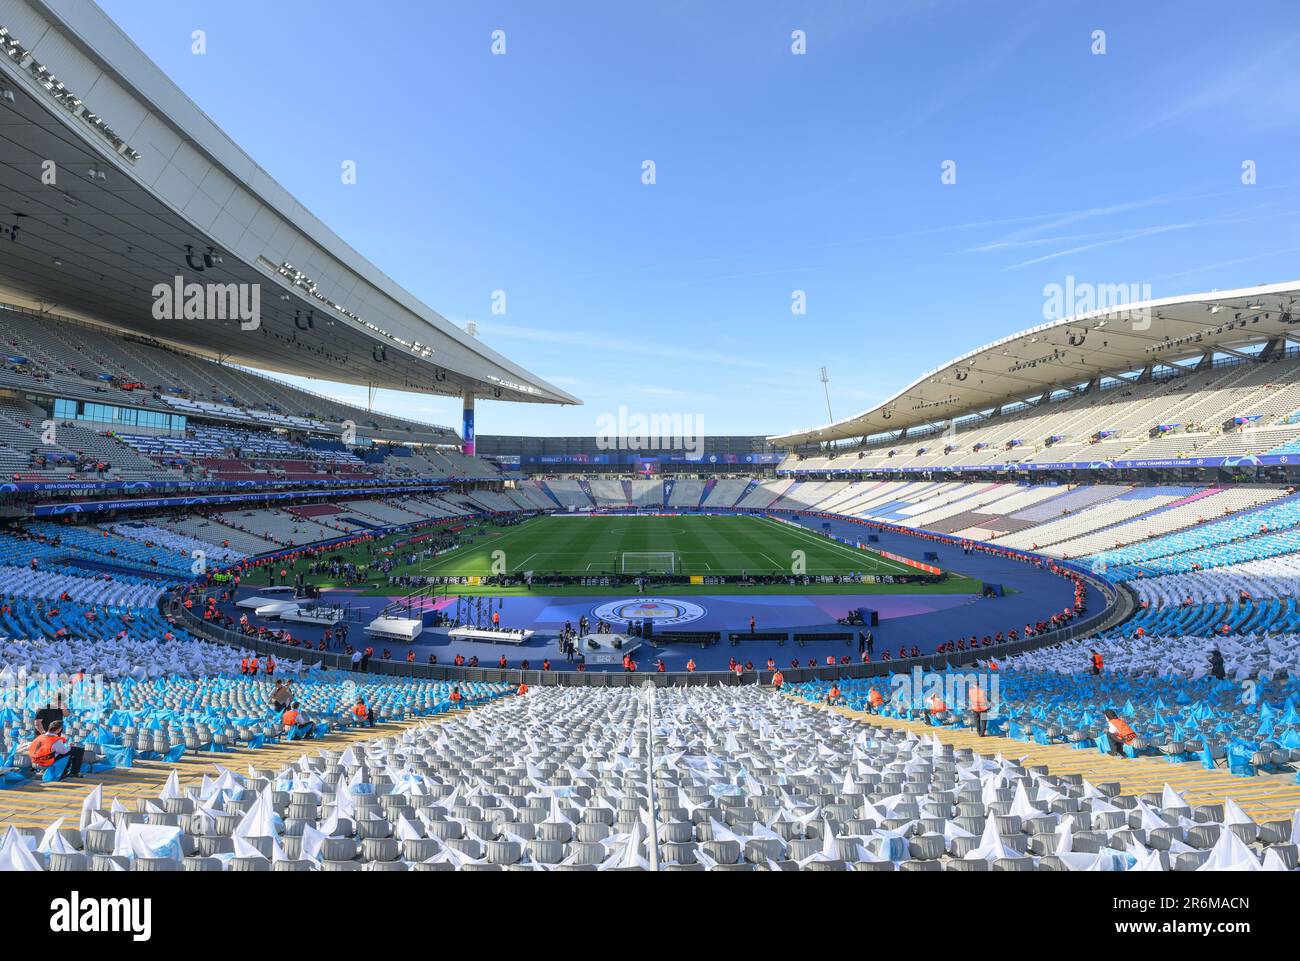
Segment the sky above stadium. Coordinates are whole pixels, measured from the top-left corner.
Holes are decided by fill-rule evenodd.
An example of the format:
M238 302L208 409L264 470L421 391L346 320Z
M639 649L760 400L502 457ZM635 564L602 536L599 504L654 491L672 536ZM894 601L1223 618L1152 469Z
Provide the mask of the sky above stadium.
M593 435L602 414L691 414L708 434L769 434L826 422L828 410L818 372L825 365L836 419L867 409L955 355L1052 318L1048 285L1130 285L1155 297L1300 279L1300 6L1295 1L1130 3L1089 0L909 0L902 2L475 2L296 0L98 0L137 44L256 161L347 242L451 322L477 324L479 337L517 363L587 402L575 409L479 402L480 434ZM459 400L381 391L377 408L436 423L459 424ZM309 389L365 405L365 388L295 379ZM205 31L206 53L194 54L193 31ZM344 162L355 162L356 183L343 183Z

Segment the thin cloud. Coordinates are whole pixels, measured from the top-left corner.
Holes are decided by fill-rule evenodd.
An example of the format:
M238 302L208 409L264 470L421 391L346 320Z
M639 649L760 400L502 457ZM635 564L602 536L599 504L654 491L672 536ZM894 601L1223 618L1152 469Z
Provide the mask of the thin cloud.
M649 339L628 340L588 331L566 331L544 328L529 328L506 325L479 326L479 335L485 339L490 336L571 347L601 352L603 360L608 360L611 355L625 354L643 358L648 356L749 369L780 372L785 370L781 366L723 352L707 352L657 344Z

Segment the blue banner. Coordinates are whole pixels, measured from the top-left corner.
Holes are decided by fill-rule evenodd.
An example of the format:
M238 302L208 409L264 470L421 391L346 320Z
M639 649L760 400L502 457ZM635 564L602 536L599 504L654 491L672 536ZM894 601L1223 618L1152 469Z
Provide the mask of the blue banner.
M898 473L947 473L1062 471L1191 467L1196 468L1274 466L1300 465L1300 454L1265 454L1215 457L1069 462L1011 463L917 467L868 466L856 468L778 469L777 474L788 475L804 473L819 474L860 474L885 472Z
M42 517L96 513L118 510L133 510L256 502L345 497L359 495L414 493L447 490L445 485L427 485L413 486L398 486L355 488L340 488L322 491L262 491L253 493L198 496L140 498L37 505L32 510L33 516Z

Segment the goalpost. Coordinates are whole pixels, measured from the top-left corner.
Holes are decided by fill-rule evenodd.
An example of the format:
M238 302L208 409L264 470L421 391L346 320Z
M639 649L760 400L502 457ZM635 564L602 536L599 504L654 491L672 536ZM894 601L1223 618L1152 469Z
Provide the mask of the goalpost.
M640 552L625 552L621 553L620 572L626 574L639 574L656 573L671 574L676 572L676 553L671 551L642 551Z

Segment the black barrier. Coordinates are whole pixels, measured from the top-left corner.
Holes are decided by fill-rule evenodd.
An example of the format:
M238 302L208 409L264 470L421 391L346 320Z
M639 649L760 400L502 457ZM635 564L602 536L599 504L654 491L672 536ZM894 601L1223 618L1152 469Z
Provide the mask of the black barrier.
M714 645L720 641L721 631L670 631L660 631L656 636L656 646L662 646L670 644L697 644L703 647Z
M824 631L826 632L807 633L797 632L793 634L793 640L802 646L806 641L816 641L835 640L849 642L857 639L857 632Z
M734 644L740 641L777 641L781 646L788 640L790 635L788 631L751 632L747 630L728 631L728 640Z

